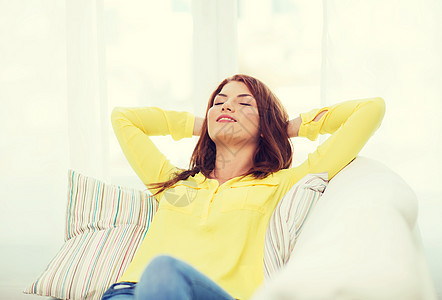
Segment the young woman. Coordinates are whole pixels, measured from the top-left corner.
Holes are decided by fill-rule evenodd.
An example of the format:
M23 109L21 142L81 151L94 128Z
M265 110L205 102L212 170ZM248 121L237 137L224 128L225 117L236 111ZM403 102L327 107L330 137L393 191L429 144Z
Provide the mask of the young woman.
M159 201L159 209L142 244L122 278L104 294L103 299L239 299L248 300L263 280L263 262L264 240L267 224L278 202L293 185L308 173L328 172L329 180L354 158L381 123L385 110L384 101L380 98L353 100L311 111L291 120L277 98L265 84L252 77L244 75L236 75L224 80L211 95L204 119L198 118L187 112L166 111L159 108L115 108L112 114L113 127L124 154L139 177ZM169 134L176 140L196 135L200 137L191 158L189 170L179 170L155 147L149 136ZM319 134L332 134L306 161L297 167L291 168L292 152L290 138L299 136L315 140Z

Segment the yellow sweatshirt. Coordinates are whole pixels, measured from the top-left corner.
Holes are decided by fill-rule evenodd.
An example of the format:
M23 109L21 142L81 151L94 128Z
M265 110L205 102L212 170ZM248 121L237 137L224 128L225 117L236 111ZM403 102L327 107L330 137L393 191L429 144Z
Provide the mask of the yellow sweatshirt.
M370 137L380 125L385 112L385 104L382 98L353 100L301 114L302 122L298 135L314 141L319 134L333 134L313 152L309 155L307 160L297 167L281 170L259 181L249 176L242 179L234 178L220 185L214 179L207 179L200 173L176 184L156 197L159 202L159 208L143 242L128 268L119 280L137 282L146 266L153 257L162 254L171 255L187 262L216 282L234 297L243 300L248 299L263 281L263 264L264 238L268 222L278 202L293 185L308 173L316 173L327 172L330 179L356 156ZM174 140L192 136L195 117L191 114L186 112L165 111L155 107L147 108L115 108L112 113L112 124L116 135L123 151L130 164L144 184L166 181L177 168L158 150L149 137L157 135L171 135ZM321 111L328 111L317 121L312 121Z

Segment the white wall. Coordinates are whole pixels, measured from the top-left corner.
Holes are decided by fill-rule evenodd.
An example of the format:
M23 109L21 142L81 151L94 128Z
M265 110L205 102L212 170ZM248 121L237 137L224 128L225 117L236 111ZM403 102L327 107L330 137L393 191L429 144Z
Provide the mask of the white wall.
M441 1L391 1L375 0L369 1L355 0L350 2L334 1L326 1L326 21L324 40L325 48L325 93L328 103L334 103L342 99L382 96L386 102L386 113L381 128L368 143L362 153L382 161L400 175L413 189L417 195L419 203L419 212L418 221L432 274L440 297L442 297L442 261L439 256L442 251L442 218L442 194L439 172L442 166L442 137L441 133L442 122L439 116L442 110L442 24L441 20L442 6Z

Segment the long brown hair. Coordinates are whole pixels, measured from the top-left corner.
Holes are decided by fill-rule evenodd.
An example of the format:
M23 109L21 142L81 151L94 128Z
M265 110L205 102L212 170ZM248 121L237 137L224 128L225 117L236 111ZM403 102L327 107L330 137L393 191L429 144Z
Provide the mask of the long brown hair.
M260 136L257 148L253 159L254 165L243 177L250 175L257 179L261 179L266 177L270 174L279 170L289 168L292 162L292 144L287 132L287 128L289 119L287 112L279 100L266 85L259 80L250 76L241 74L237 74L222 81L212 94L208 103L201 131L200 137L192 154L188 170L181 170L173 174L172 178L168 181L150 184L148 186L159 190L154 194L156 195L162 192L176 183L200 172L207 178L215 167L216 153L216 146L208 134L207 117L208 111L212 106L216 96L226 84L232 81L236 81L244 83L250 91L255 99L258 107Z

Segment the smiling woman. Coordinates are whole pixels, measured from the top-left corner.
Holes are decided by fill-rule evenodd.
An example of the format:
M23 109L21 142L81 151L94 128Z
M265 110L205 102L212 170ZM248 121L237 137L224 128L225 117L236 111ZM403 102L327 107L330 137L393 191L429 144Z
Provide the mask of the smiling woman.
M213 170L209 177L217 180L222 183L235 176L246 174L253 166L253 155L258 146L260 136L259 133L259 114L256 101L253 97L245 84L239 81L232 81L225 85L219 94L215 97L213 105L208 111L207 117L208 121L208 132L211 139L216 144L216 155L223 158L222 166L218 165Z
M109 289L104 299L110 299L118 293L127 293L154 299L188 297L207 299L234 299L249 299L263 280L263 255L265 231L272 212L281 198L306 174L327 172L330 179L354 158L380 124L384 115L385 105L381 98L354 100L319 109L314 109L291 120L278 99L265 84L255 78L245 75L235 75L222 81L210 97L204 118L200 119L187 112L167 111L156 107L131 109L115 108L112 114L112 124L124 154L139 177L159 201L159 208L154 221L132 262L118 283ZM173 165L152 143L149 136L169 134L176 140L191 136L198 132L200 136L191 158L189 169L183 170ZM333 134L302 164L291 169L292 156L291 137L300 136L315 140L319 134ZM186 196L186 202L176 201ZM186 192L190 186L194 193Z
M211 140L216 144L216 156L223 159L218 159L218 163L209 175L209 177L217 180L220 184L234 177L252 174L248 171L253 169L254 165L258 162L254 156L262 149L262 152L269 152L275 149L263 149L260 146L260 140L264 138L260 128L260 116L258 106L264 107L263 98L259 93L256 87L259 86L271 93L267 87L262 83L258 81L254 82L246 77L237 75L233 77L231 81L222 86L221 90L215 97L211 106L208 111L207 116L208 133ZM257 102L250 90L253 90L256 94ZM276 103L277 99L274 95L272 100ZM248 81L249 89L246 83ZM265 161L259 161L261 164ZM288 122L288 118L284 122Z
M279 100L269 88L258 79L245 75L236 75L222 81L212 94L208 103L204 119L195 118L195 127L201 126L201 130L194 130L202 132L191 158L189 170L183 171L179 170L172 179L168 178L166 182L151 184L150 188L159 189L156 193L160 193L177 182L183 180L200 172L208 178L216 179L220 184L234 177L252 175L256 178L264 178L271 173L290 166L292 161L292 147L290 138L289 133L298 131L292 128L300 125L299 118L289 122L288 114ZM237 122L231 123L217 122L218 118L223 115L234 118Z

